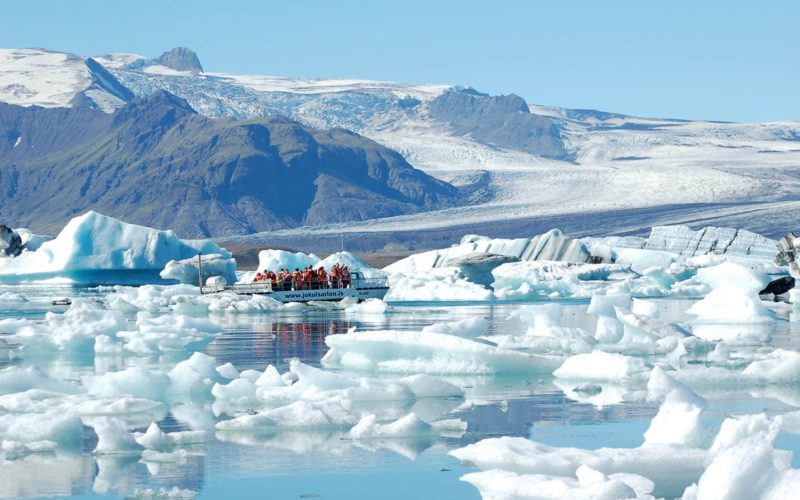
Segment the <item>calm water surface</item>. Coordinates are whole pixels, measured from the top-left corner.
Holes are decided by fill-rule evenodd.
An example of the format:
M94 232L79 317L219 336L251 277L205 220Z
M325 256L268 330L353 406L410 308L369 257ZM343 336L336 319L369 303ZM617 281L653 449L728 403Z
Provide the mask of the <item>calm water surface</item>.
M428 400L397 408L398 417L412 410L424 419L459 418L469 423L464 436L417 440L399 439L368 442L353 442L341 431L228 434L213 431L214 419L208 408L190 404L174 406L157 422L166 431L200 428L210 430L206 444L193 447L181 462L145 463L138 457L96 457L91 453L97 438L86 426L83 451L39 456L0 463L0 497L125 497L145 488L178 488L196 492L199 498L446 499L479 499L478 491L458 478L475 469L461 465L446 452L490 436L523 436L551 445L587 448L638 446L658 406L645 402L638 388L604 387L605 400L564 394L570 389L538 376L490 377L443 377L465 388L467 401ZM220 363L232 362L238 369L262 369L271 362L283 373L292 357L317 367L327 350L324 339L354 327L360 330L418 330L429 324L479 316L491 321L490 334L522 334L527 327L508 317L520 304L474 304L466 305L422 303L410 305L396 304L384 315L348 315L340 311L308 308L302 312L214 317L225 331L204 349ZM709 420L720 420L729 414L759 411L778 413L794 408L781 401L800 400L800 390L785 389L754 394L726 390L704 395L711 398ZM33 364L60 378L75 378L110 368L86 354L26 358L4 344L0 333L0 366ZM13 289L34 300L20 304L0 303L0 318L18 317L41 318L48 311L64 311L44 301L56 296L101 295L108 290L70 289L2 288L0 293ZM562 326L578 326L593 331L595 319L585 314L586 302L565 303ZM773 327L774 344L796 348L800 323L785 321ZM110 361L112 369L122 369L133 363L167 367L187 357L189 353L159 358ZM664 300L659 302L662 319L680 321L690 301ZM784 432L777 443L782 447L800 452L800 438ZM127 421L142 432L150 419Z

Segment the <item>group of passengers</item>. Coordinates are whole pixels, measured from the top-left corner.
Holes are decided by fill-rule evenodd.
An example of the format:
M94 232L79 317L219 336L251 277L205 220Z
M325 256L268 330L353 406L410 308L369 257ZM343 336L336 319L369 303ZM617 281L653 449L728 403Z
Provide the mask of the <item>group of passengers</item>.
M311 265L301 271L298 267L291 273L287 267L282 269L277 273L267 270L256 273L253 282L270 282L273 290L280 291L338 288L348 288L351 282L349 267L341 266L337 263L332 268L329 274L323 265L316 270Z

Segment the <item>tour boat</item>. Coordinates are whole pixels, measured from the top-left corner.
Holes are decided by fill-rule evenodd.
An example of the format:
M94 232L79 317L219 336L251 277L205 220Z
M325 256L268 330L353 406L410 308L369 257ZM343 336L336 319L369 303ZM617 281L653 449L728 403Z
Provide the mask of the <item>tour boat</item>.
M201 287L201 294L220 293L226 291L244 295L262 295L270 297L282 302L336 301L348 298L354 298L360 301L371 298L383 299L389 289L385 278L364 278L361 272L351 272L351 278L348 286L342 286L332 287L329 282L310 282L288 283L284 286L279 285L275 287L268 281L262 281L250 283L240 283L231 285L223 284L207 284Z

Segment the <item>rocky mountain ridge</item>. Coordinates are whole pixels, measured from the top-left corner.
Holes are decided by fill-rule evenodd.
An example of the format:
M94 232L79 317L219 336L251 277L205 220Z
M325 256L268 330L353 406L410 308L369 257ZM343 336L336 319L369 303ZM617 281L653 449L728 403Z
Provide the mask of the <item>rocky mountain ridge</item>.
M186 101L162 90L148 97L136 98L112 114L84 107L50 109L0 104L0 216L12 226L25 226L38 231L52 232L77 213L91 209L138 224L174 229L181 236L219 236L338 221L348 221L410 213L455 205L460 201L460 191L413 168L398 153L345 129L315 130L278 115L251 120L213 119L197 114Z

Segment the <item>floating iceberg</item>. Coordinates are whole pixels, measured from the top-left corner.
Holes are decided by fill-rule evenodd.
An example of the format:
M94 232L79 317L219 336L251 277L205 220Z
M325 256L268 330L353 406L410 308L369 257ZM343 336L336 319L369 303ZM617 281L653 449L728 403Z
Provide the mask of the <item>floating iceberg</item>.
M755 292L748 292L736 286L730 285L724 285L712 291L701 300L693 304L687 313L696 316L694 323L739 325L743 324L766 323L775 321L776 316L774 312L766 307ZM737 328L729 328L731 335L735 334ZM723 337L709 338L703 336L708 340L718 340Z
M351 332L344 334L327 336L325 340L330 349L322 361L325 366L341 366L349 369L407 373L458 374L529 373L549 373L561 363L561 358L529 354L501 348L494 345L452 335L436 333L429 330L420 332L406 331L393 331Z
M599 351L595 351L590 353L578 354L566 359L562 365L553 372L554 376L566 379L588 381L626 381L645 380L649 375L651 367L645 361L640 358Z
M491 291L462 277L459 269L450 267L443 267L420 273L412 273L407 275L400 272L389 275L388 283L390 288L384 300L391 301L484 301L490 300L494 297Z
M768 340L769 336L762 330L749 330L742 327L747 325L771 323L776 320L776 313L765 306L757 293L769 282L769 278L763 273L730 262L726 262L715 266L699 269L696 278L712 288L711 292L690 307L687 313L696 317L691 321L695 326L692 332L697 336L706 340L729 340L763 342Z
M409 275L442 267L452 267L454 262L459 262L468 256L478 254L504 256L523 261L556 261L582 263L586 262L590 255L588 249L580 241L566 237L557 228L546 233L529 238L507 239L493 239L481 236L471 235L464 236L459 244L447 248L415 254L385 267L384 271L391 275L398 273Z
M710 254L735 256L768 260L773 260L777 254L776 241L746 230L711 226L695 231L686 226L680 225L672 226L657 226L652 228L650 235L644 245L644 249L664 251L687 257Z
M452 420L430 423L424 421L413 413L409 414L389 423L380 423L374 414L365 415L357 424L350 429L349 434L350 438L363 440L370 439L424 438L438 435L440 431L454 430L462 432L466 430L466 423L459 420Z
M493 270L495 295L500 300L521 300L539 298L569 298L592 289L593 285L582 281L606 279L612 271L621 270L618 266L596 265L572 265L568 263L552 262L523 261L523 262L504 264Z
M582 465L575 471L575 477L554 476L543 474L518 474L514 472L502 470L491 470L463 475L460 480L470 483L480 491L482 498L489 500L521 499L556 500L560 499L611 500L630 498L648 498L654 487L653 482L640 475L625 473L618 473L606 475L587 465Z
M225 280L225 284L236 282L236 261L227 253L225 254L214 254L202 255L202 261L198 263L198 258L194 257L181 260L172 260L167 263L159 275L165 280L175 280L181 283L186 284L199 285L201 278L204 285L209 278L220 277Z
M688 488L682 497L686 500L729 500L749 498L780 499L793 498L800 487L800 470L791 468L791 452L774 449L780 425L780 418L769 419L764 413L725 419L706 459L707 467L696 484Z
M162 231L131 224L90 211L71 220L53 240L42 243L36 251L23 253L14 258L0 259L0 281L8 283L45 280L57 278L76 283L96 284L143 283L163 281L158 275L170 261L178 261L196 256L199 251L205 254L218 254L230 259L230 253L209 240L181 240L171 231Z

